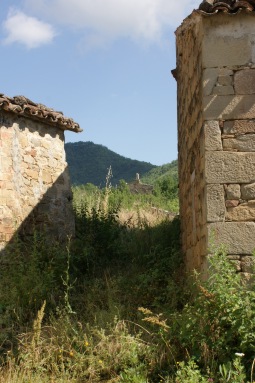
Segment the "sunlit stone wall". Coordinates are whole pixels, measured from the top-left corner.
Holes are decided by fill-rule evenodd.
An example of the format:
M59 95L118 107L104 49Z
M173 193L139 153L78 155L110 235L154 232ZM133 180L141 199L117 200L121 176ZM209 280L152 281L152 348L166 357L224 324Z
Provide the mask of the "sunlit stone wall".
M26 235L32 234L34 227L38 230L45 230L52 235L56 240L74 234L74 218L71 204L72 196L64 148L64 131L46 123L32 120L28 118L18 117L14 114L0 110L0 251L11 240L16 232Z

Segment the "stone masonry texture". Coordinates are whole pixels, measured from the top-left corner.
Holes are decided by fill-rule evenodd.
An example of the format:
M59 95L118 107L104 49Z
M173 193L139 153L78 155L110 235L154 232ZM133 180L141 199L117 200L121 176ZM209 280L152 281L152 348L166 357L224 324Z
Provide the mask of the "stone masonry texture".
M0 250L2 250L15 234L21 230L23 235L30 235L34 229L45 230L56 239L64 238L74 234L74 218L72 210L72 195L67 164L65 159L64 144L64 128L54 123L48 123L42 119L35 119L31 116L22 116L0 107Z
M254 28L255 12L243 9L238 11L214 12L210 7L211 16L204 10L195 11L185 19L176 32L177 59L178 139L180 213L182 238L182 246L188 271L195 269L204 272L208 264L207 260L211 253L211 242L215 245L225 245L227 255L238 271L248 278L253 271L253 254L255 247L255 32Z

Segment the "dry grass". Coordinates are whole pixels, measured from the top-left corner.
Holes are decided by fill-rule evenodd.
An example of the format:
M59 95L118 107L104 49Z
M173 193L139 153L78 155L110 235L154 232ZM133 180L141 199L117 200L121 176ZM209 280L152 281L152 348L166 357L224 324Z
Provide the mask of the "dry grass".
M0 383L74 383L78 382L69 377L71 376L63 377L58 377L48 376L44 374L40 374L31 372L24 371L21 367L20 369L16 367L14 371L7 370L9 369L4 370L4 369L0 370Z
M161 209L153 208L149 208L151 209L140 209L136 211L134 210L131 211L126 209L121 209L118 214L120 224L124 224L133 227L140 227L142 223L152 227L157 225L166 220L172 221L175 216L174 214Z

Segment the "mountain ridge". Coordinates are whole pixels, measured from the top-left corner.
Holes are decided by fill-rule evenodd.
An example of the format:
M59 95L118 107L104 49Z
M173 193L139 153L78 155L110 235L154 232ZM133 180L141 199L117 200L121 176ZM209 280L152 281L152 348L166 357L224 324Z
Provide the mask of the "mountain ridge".
M159 167L148 162L135 160L122 156L109 149L105 146L88 141L84 142L80 141L78 142L65 144L66 156L67 162L69 166L71 181L73 185L80 185L90 183L100 187L104 187L106 182L106 177L111 166L112 172L111 184L114 186L118 184L121 179L124 179L127 183L135 179L137 173L139 173L141 178L151 170Z

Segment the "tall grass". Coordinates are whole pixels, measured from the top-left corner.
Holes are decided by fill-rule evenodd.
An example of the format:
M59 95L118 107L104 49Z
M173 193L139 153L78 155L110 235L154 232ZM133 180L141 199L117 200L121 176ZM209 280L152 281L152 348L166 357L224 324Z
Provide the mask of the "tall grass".
M99 382L144 383L195 383L216 382L247 383L253 381L253 362L255 355L255 292L253 286L246 286L221 250L211 257L212 277L204 283L197 277L189 279L184 272L180 249L179 220L165 218L153 225L137 208L134 213L137 219L124 222L119 219L120 206L118 199L111 203L112 193L110 187L107 193L98 193L93 201L79 194L74 203L76 219L76 238L63 245L52 241L49 247L43 233L34 233L34 237L24 242L18 239L8 247L0 269L0 353L1 359L0 382L18 383L93 383Z
M118 187L106 187L101 189L91 184L73 187L74 198L76 203L85 202L89 208L95 207L99 201L104 201L106 196L109 197L107 202L111 208L121 208L123 210L135 211L139 208L140 209L149 210L154 207L155 208L166 210L174 214L178 213L179 208L178 193L178 187L170 185L168 189L164 184L156 184L152 193L146 194L135 194L131 193L129 188L125 181L121 180Z

